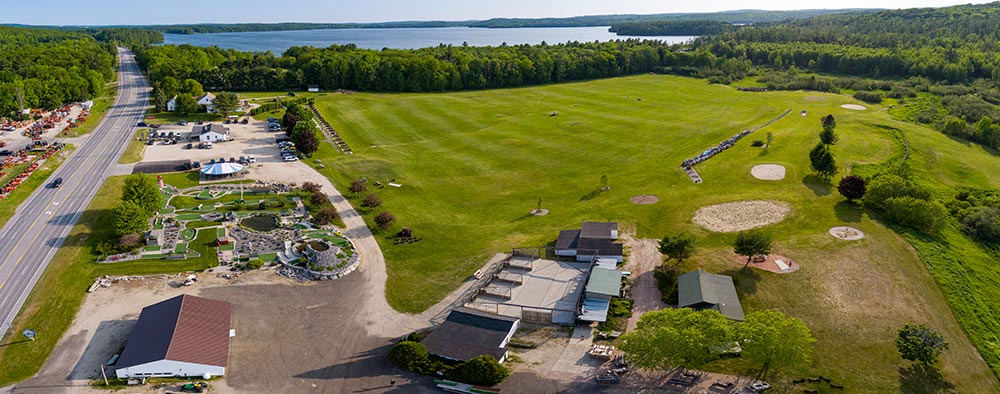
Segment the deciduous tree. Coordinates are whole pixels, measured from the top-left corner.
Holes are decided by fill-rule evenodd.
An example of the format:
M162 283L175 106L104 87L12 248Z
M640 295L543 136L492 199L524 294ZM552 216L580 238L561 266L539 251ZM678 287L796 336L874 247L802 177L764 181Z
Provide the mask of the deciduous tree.
M771 251L772 243L772 239L770 235L760 230L751 230L749 231L742 231L737 234L733 244L734 252L739 255L744 255L748 257L747 261L744 268L748 266L755 255L768 255Z
M688 308L667 308L645 313L640 319L635 330L623 336L621 348L627 353L630 362L640 367L652 369L667 369L675 367L697 368L718 357L717 353L710 350L721 344L726 344L736 340L734 322L715 310L696 311Z
M920 362L925 365L933 365L942 351L948 349L948 344L944 338L936 332L923 325L907 324L899 330L895 343L903 359Z
M239 108L239 98L235 93L227 92L219 92L213 101L216 112L223 117Z
M491 355L481 355L475 357L460 365L455 372L461 381L474 385L493 386L500 383L508 377L510 372Z
M367 185L363 180L359 179L354 179L349 188L349 192L356 194L356 195L367 191Z
M130 175L125 178L122 189L122 200L130 201L138 205L142 211L145 218L149 218L163 207L163 197L155 181L150 177L140 173Z
M145 232L148 228L148 216L137 203L127 200L121 200L116 204L112 210L112 225L116 235L120 238L128 234L139 233Z
M361 204L362 207L369 208L375 208L381 205L382 203L381 199L377 195L373 194L368 194L365 198Z
M677 260L677 265L681 264L684 260L693 256L696 250L694 236L689 233L681 232L680 233L668 234L659 242L659 248L660 252L669 258Z
M860 177L854 175L850 175L841 179L838 185L838 192L850 201L862 199L866 192L866 182Z
M387 229L392 226L395 221L395 216L391 213L387 211L382 211L375 216L374 220L379 229L383 230Z
M768 310L761 310L748 313L745 320L738 325L737 331L742 350L741 357L758 363L763 366L761 376L766 376L766 372L772 367L793 367L799 365L807 364L812 345L815 340L807 326L799 319L786 316L780 312Z
M183 93L177 96L175 112L184 115L190 114L198 112L199 107L195 98L187 94Z

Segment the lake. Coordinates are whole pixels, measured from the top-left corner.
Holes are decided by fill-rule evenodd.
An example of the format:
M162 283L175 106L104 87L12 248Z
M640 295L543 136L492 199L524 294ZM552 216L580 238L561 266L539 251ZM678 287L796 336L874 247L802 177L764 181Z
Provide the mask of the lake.
M534 28L504 28L500 29L455 27L441 28L379 28L252 32L193 34L164 34L165 44L189 44L197 46L215 46L245 51L271 51L278 56L291 46L303 46L326 47L332 44L354 44L361 48L376 49L388 48L407 49L437 46L441 44L460 45L464 42L471 46L497 46L505 42L510 45L525 44L538 44L544 41L550 44L563 43L570 41L586 42L633 38L652 39L675 43L685 42L696 37L682 36L652 37L637 37L619 36L608 31L608 27Z

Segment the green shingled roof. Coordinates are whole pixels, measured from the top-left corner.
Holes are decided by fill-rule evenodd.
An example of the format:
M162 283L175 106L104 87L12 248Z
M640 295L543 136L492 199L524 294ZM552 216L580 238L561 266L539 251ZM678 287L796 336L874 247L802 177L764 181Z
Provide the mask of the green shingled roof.
M716 309L724 315L735 320L744 320L744 314L732 278L728 276L708 273L699 269L682 275L678 279L678 307L690 307L696 309Z

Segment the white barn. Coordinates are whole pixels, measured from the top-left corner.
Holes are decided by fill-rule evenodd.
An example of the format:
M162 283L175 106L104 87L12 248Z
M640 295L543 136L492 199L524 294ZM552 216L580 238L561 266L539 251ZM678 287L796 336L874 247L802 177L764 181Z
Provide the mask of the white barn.
M197 135L199 142L221 142L230 140L230 130L227 128L219 124L209 124L201 126L195 125L192 130L192 138Z
M144 308L115 367L117 378L173 377L197 376L206 378L225 375L229 355L230 339L231 303L188 295L181 295Z

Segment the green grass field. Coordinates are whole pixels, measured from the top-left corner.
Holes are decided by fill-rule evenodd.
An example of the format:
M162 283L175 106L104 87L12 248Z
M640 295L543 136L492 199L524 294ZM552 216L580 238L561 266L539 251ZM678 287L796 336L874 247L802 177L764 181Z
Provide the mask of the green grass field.
M130 140L129 144L124 153L118 160L119 164L126 164L137 163L141 161L143 157L146 144L144 140L140 139L140 136L146 135L147 131L141 130L137 130L132 140Z
M813 363L785 375L824 374L846 383L852 392L892 392L930 385L952 385L957 392L998 392L997 380L977 354L956 316L984 349L994 345L977 339L992 327L963 307L955 295L972 290L981 298L996 292L999 281L960 282L942 279L939 268L930 268L938 283L906 241L839 196L831 185L811 176L806 153L817 142L821 115L835 115L841 142L833 148L843 175L855 164L879 163L902 149L891 128L902 130L910 140L919 178L943 193L953 184L999 184L1000 158L975 147L959 144L933 130L894 120L879 106L866 111L844 110L839 105L856 102L847 96L807 92L746 93L694 79L652 75L528 88L441 94L379 94L325 95L316 105L356 153L345 157L326 144L313 156L328 166L320 171L345 191L353 178L402 183L400 188L369 189L385 202L378 210L359 210L371 225L374 214L383 209L396 214L396 225L377 235L388 267L387 299L397 310L421 312L456 288L493 254L518 247L553 243L560 229L576 228L583 220L613 220L635 229L639 237L659 238L666 232L685 230L700 236L701 252L687 265L735 274L747 309L776 308L805 321L818 339ZM727 250L733 235L713 234L691 223L695 211L702 206L746 199L782 200L794 207L789 219L768 228L775 236L777 250L807 267L789 276L740 271ZM943 357L941 380L908 368L891 344L897 329L907 322L924 323L942 332L953 346ZM679 163L740 131L760 124L790 108L793 113L697 168L706 182L694 185L679 168ZM750 167L763 163L779 163L788 169L785 181L767 182L751 178ZM825 234L830 227L847 223L866 232L870 238L858 243L843 243ZM396 246L390 238L404 225L424 241ZM630 196L655 193L660 203L640 207L629 202ZM768 131L775 136L770 149L750 148L752 139L765 139ZM747 366L723 362L713 368L745 374ZM543 218L529 215L539 199L551 213ZM607 175L612 190L601 192L601 175ZM349 196L357 208L362 196ZM977 262L973 271L988 267Z
M112 230L108 213L120 196L125 176L116 176L108 179L70 233L33 290L15 321L11 333L18 333L29 327L39 332L36 341L22 342L19 335L12 334L3 338L0 350L0 387L30 378L36 373L71 323L86 294L86 290L95 278L104 275L141 275L203 270L218 265L217 258L212 245L214 238L212 232L200 232L188 247L201 253L201 257L177 261L157 260L142 260L108 264L95 264L94 240L106 239Z

